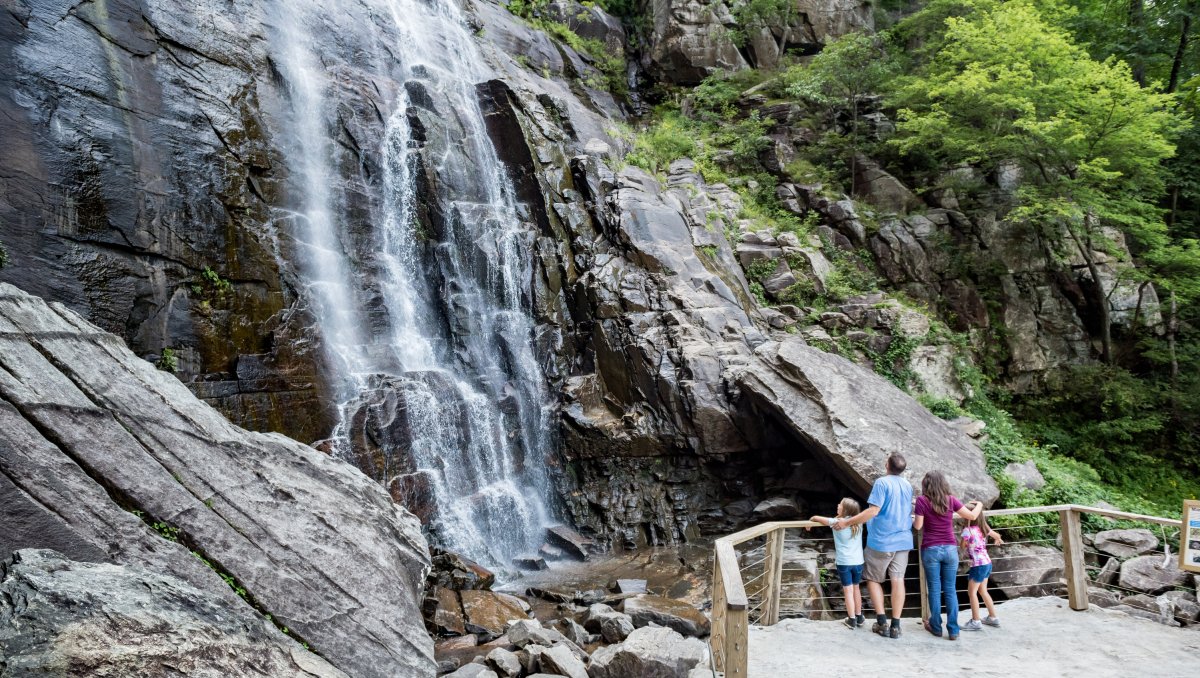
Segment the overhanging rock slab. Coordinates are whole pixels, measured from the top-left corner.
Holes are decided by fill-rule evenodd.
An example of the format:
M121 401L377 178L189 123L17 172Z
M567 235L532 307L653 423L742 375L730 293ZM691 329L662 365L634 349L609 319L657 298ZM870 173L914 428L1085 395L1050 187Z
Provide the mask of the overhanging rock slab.
M866 497L874 480L884 474L885 459L893 452L901 452L909 466L904 476L918 488L922 475L933 469L944 471L956 496L966 501L978 499L989 505L1000 496L997 486L986 470L982 451L970 437L933 415L917 401L880 376L841 357L812 348L799 339L765 343L755 350L760 359L743 368L734 378L744 397L773 417L814 452L829 461L847 485Z

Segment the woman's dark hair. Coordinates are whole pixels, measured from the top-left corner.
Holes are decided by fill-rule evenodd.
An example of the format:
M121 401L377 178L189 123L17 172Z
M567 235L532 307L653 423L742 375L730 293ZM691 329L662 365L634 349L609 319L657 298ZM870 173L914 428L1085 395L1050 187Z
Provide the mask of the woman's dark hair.
M930 503L934 511L939 514L946 514L949 510L950 487L943 473L935 470L926 473L922 480L922 493Z

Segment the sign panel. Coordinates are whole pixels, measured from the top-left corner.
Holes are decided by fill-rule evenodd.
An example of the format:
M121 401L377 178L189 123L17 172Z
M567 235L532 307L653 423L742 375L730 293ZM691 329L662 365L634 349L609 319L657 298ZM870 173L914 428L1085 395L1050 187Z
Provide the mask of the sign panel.
M1200 572L1200 501L1190 500L1184 502L1180 550L1180 569L1193 572Z

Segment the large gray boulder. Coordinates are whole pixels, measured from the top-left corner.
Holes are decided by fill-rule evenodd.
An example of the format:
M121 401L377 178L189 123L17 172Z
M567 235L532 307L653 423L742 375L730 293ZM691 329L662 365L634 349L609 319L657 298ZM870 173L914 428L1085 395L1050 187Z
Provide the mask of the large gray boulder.
M1172 588L1185 586L1188 579L1188 573L1179 570L1177 557L1166 558L1165 564L1163 555L1142 555L1122 562L1118 580L1119 586L1126 589L1151 594L1158 594Z
M566 676L570 678L588 678L587 670L582 660L574 655L566 645L558 645L542 650L538 655L538 664L541 671L556 675Z
M1055 595L1063 589L1063 580L1065 569L1065 562L1060 551L1052 547L1029 544L1012 544L992 547L993 571L991 578L992 583L1009 597L1040 596Z
M705 643L693 638L685 638L673 630L667 628L645 627L634 631L624 642L599 648L592 656L588 671L589 678L686 678L689 672L708 661L708 651Z
M123 678L127 676L185 675L200 678L235 678L256 676L346 678L346 674L308 651L248 607L194 586L178 578L130 566L72 561L53 551L26 549L18 551L0 566L0 670L5 676L86 675L95 678Z
M1012 462L1006 465L1003 472L1017 482L1019 486L1025 489L1034 491L1042 489L1047 483L1032 459L1024 462Z
M1148 529L1119 529L1102 531L1094 535L1093 540L1094 545L1100 552L1121 558L1128 558L1147 553L1156 549L1159 543L1158 537Z
M799 337L761 345L756 352L761 362L750 364L740 375L737 382L743 393L817 452L838 472L843 482L865 497L873 480L883 475L886 459L891 452L901 452L909 463L905 477L916 486L925 472L937 469L945 473L955 494L964 500L978 499L989 505L998 497L998 488L986 470L980 448L969 436L932 415L918 402L880 376L859 365L807 345Z
M384 489L351 466L283 436L248 432L235 426L195 396L175 378L133 355L119 338L100 330L59 304L48 304L9 285L0 284L0 475L19 490L9 490L4 520L28 520L40 530L6 528L17 539L2 546L7 550L69 542L80 555L169 574L243 609L246 615L267 614L335 666L355 676L425 676L433 670L432 644L421 623L419 602L429 555L416 518L390 500ZM234 594L231 584L257 604L254 608Z
M634 626L640 628L651 624L670 628L686 636L701 637L708 635L710 628L710 621L693 606L685 602L658 596L643 594L627 599L624 603L624 611L631 619Z

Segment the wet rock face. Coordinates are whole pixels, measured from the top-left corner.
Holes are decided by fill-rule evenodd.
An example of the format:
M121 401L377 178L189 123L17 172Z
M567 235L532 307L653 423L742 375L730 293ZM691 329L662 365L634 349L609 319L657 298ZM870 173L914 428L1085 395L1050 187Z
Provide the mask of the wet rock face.
M0 544L2 551L63 543L74 554L171 575L250 617L267 613L339 669L356 676L425 676L433 669L432 646L420 622L419 602L429 555L416 518L392 502L382 487L349 465L278 434L255 434L236 427L186 389L178 380L134 356L117 337L101 331L61 305L47 303L0 282L0 475L10 486L4 513L40 526L41 534L25 529L0 532L17 541ZM257 610L235 594L225 576L257 604Z
M286 172L278 153L268 102L278 95L270 81L264 32L245 28L264 24L265 4L240 0L219 3L150 0L103 3L17 3L0 20L0 137L5 138L7 178L0 213L5 245L14 261L0 276L33 293L63 302L104 329L124 337L136 354L153 359L166 347L175 351L180 376L197 381L196 392L240 423L262 430L280 430L307 442L323 436L328 424L308 320L290 290L295 277L280 267L273 208L286 202ZM302 409L312 416L287 418L279 413Z
M129 566L74 562L52 550L21 550L0 566L0 651L6 672L15 675L51 675L68 669L74 674L108 678L136 675L167 675L173 673L212 678L254 676L346 678L346 674L309 652L250 609L177 578Z

